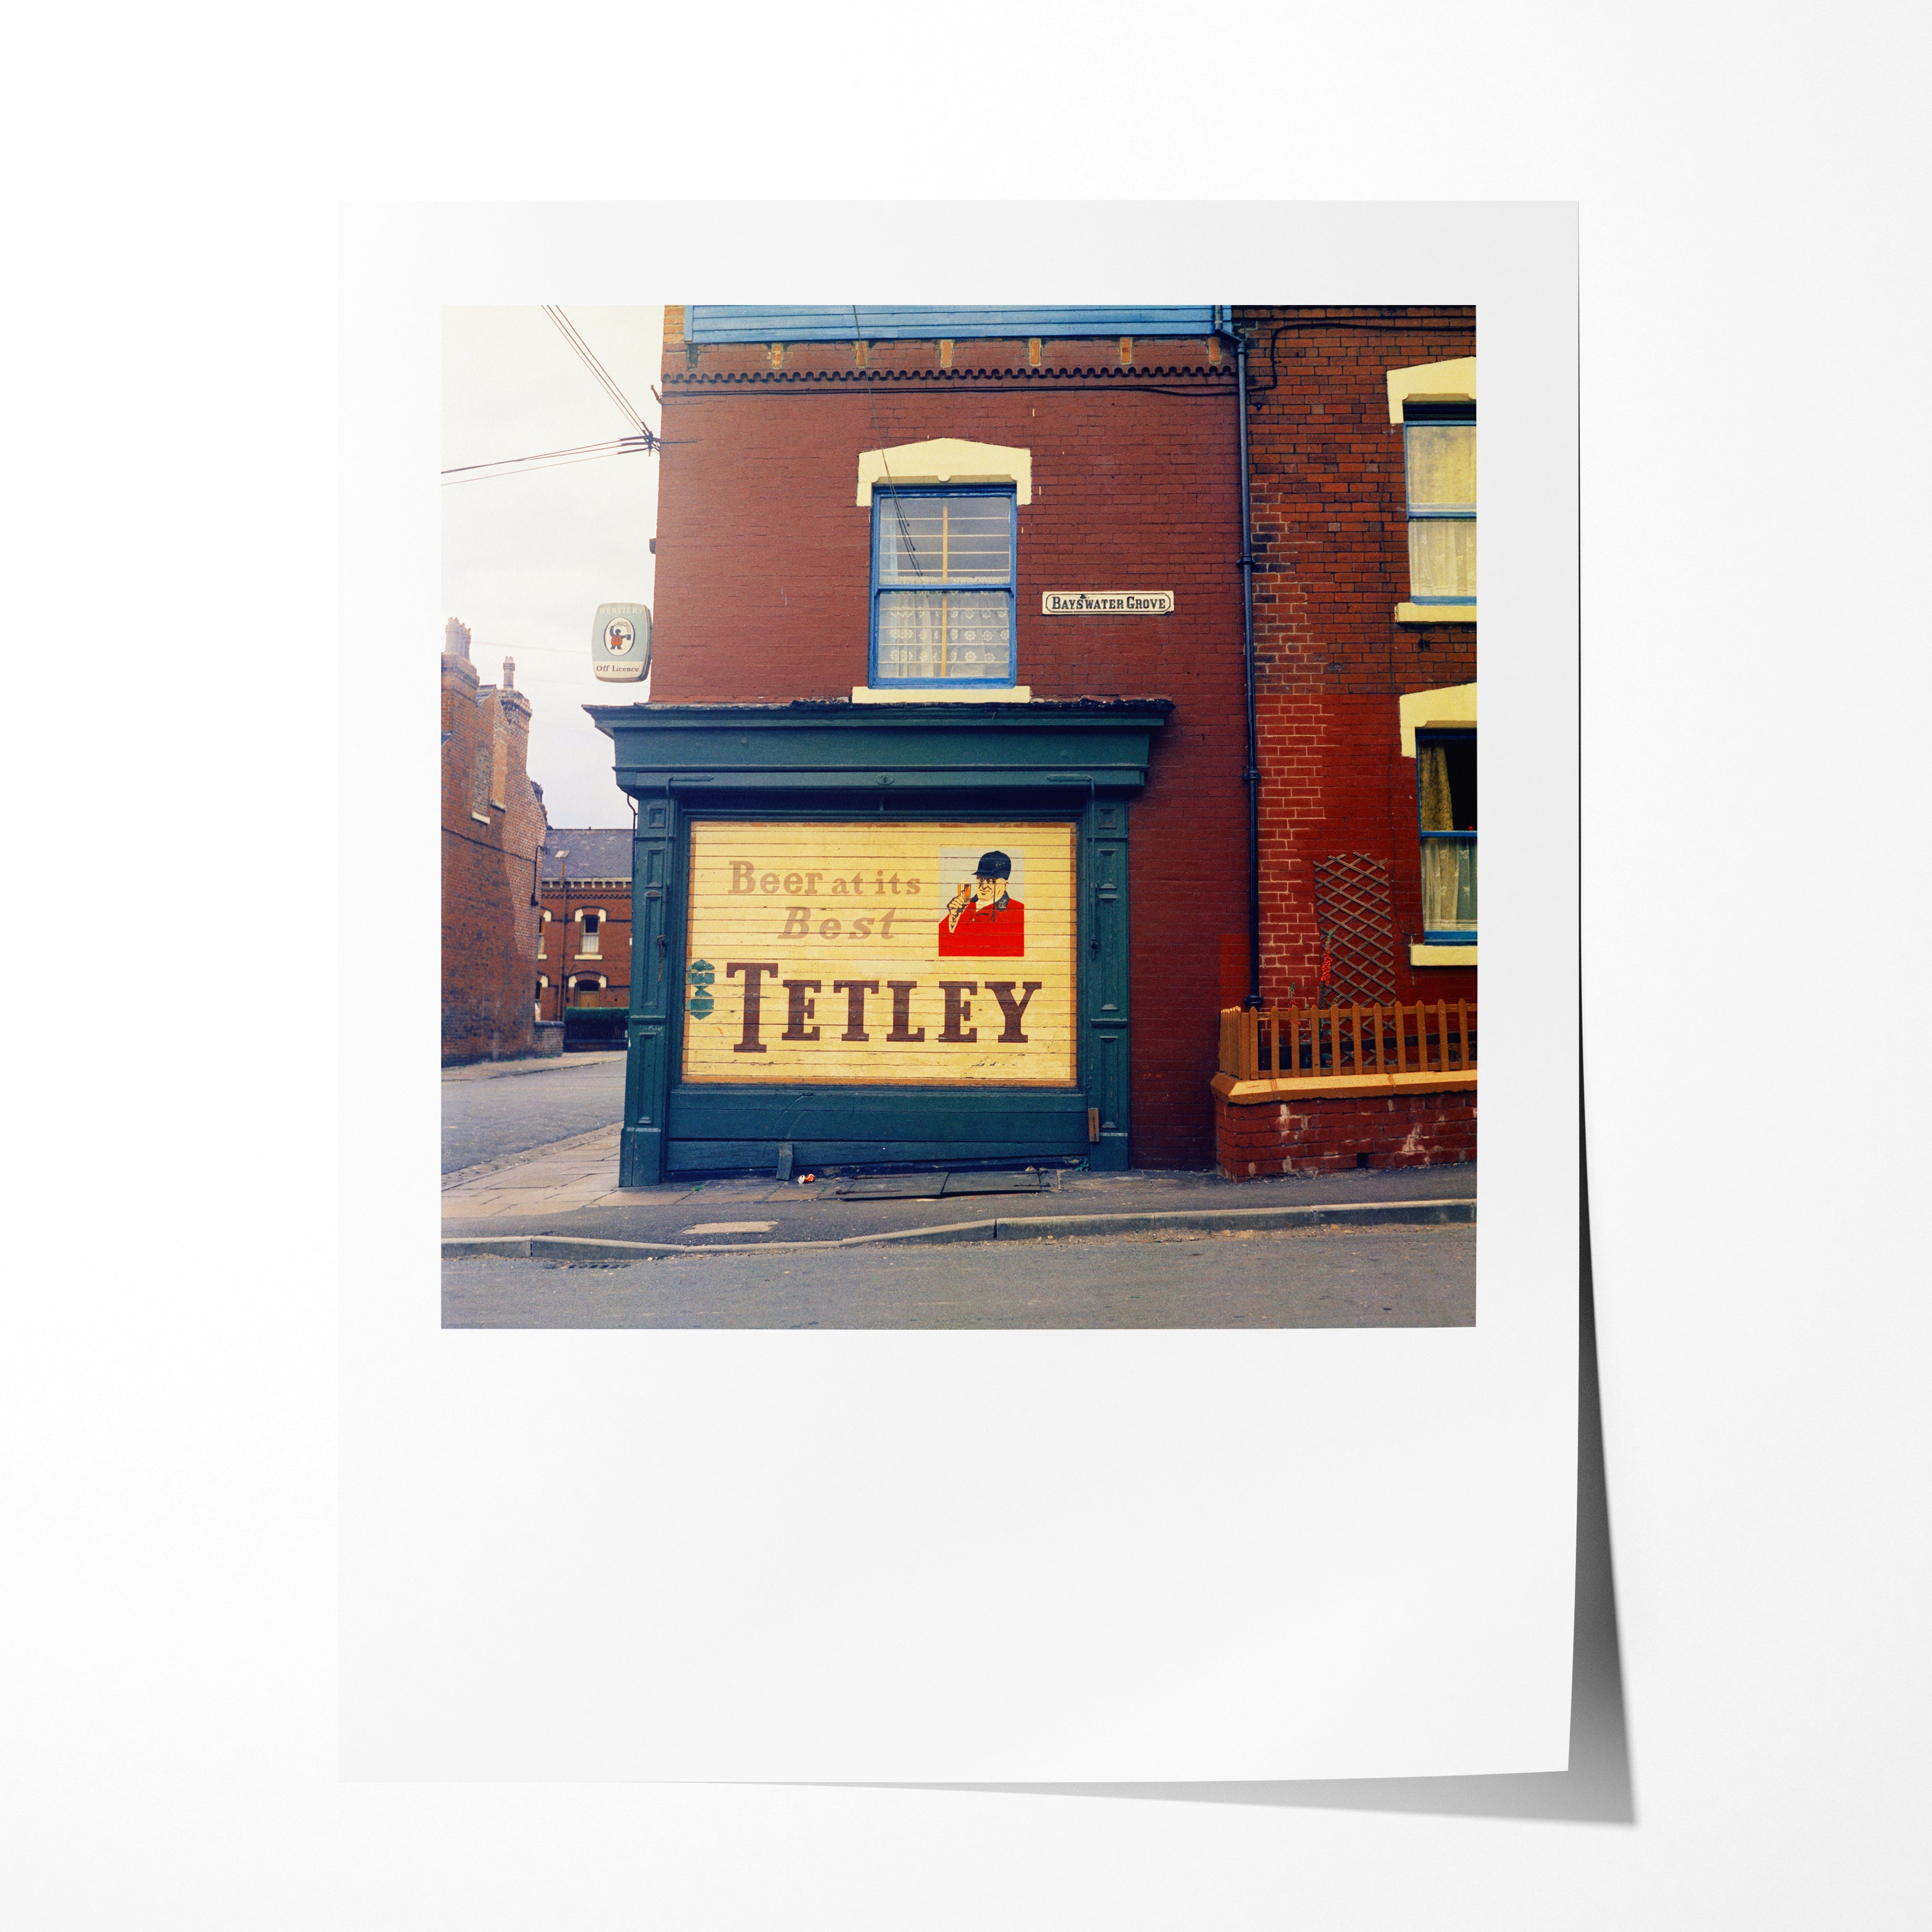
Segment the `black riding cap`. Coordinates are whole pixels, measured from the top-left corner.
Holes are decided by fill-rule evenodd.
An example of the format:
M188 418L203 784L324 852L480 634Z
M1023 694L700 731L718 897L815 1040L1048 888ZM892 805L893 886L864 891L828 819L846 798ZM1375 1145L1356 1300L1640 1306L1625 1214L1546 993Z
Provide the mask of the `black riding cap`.
M976 877L1006 879L1011 878L1012 862L1010 857L1003 851L994 850L982 854L976 867Z

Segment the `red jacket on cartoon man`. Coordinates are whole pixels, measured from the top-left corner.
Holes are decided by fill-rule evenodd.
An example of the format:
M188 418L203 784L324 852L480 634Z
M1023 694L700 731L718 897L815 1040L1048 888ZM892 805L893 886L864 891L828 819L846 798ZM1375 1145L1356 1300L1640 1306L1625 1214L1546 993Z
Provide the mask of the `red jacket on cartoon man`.
M983 854L977 865L974 881L960 884L938 923L938 951L940 957L1023 957L1024 904L1008 896L1007 886L1012 865L1008 854L997 850Z

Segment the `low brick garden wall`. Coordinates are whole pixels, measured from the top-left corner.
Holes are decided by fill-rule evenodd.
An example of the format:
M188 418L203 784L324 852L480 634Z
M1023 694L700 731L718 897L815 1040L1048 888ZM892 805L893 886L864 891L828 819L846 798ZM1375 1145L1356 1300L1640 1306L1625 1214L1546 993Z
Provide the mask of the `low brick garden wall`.
M1330 1096L1240 1102L1215 1095L1216 1144L1220 1171L1231 1180L1243 1180L1294 1172L1325 1172L1357 1168L1433 1166L1474 1161L1477 1154L1476 1094L1473 1085L1447 1092L1342 1093Z

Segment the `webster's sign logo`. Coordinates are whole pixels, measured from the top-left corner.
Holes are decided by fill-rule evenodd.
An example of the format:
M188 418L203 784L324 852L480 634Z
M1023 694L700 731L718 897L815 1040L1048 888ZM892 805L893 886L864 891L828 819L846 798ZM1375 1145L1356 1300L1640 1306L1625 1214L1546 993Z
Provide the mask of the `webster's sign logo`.
M1070 824L698 822L692 829L682 1077L688 1082L776 1082L1069 1084L1076 1079L1074 835Z

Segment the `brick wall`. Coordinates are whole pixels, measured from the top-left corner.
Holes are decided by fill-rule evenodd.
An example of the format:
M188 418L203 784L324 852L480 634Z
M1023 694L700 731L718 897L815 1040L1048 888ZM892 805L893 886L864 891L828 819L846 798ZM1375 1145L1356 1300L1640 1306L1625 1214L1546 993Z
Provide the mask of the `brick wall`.
M1402 433L1388 420L1386 375L1390 369L1476 355L1475 315L1470 308L1352 309L1237 308L1236 322L1250 341L1250 428L1261 802L1263 1000L1310 996L1319 959L1312 868L1327 854L1360 851L1386 861L1392 890L1394 987L1400 1000L1474 998L1477 976L1469 969L1410 967L1408 945L1422 934L1414 759L1401 756L1396 700L1404 693L1477 680L1474 625L1399 626L1393 611L1409 595Z
M1238 435L1232 361L1204 340L1025 340L874 344L783 345L776 368L768 345L684 346L678 312L668 310L663 385L665 405L653 640L653 700L676 704L844 698L868 681L871 514L855 502L860 452L945 436L1030 449L1034 498L1018 512L1018 677L1037 698L1167 697L1177 709L1155 741L1148 787L1130 812L1131 1157L1142 1166L1205 1166L1214 1159L1211 1095L1225 934L1246 959L1246 832ZM1043 617L1044 590L1171 589L1176 610L1163 617Z
M608 983L602 992L570 994L569 1004L624 1007L629 1004L632 926L632 886L628 878L621 881L590 879L571 881L568 898L557 881L545 881L542 890L542 910L550 914L536 970L548 980L541 1003L544 1019L561 1018L568 981L586 974L602 974ZM586 957L582 952L582 913L588 908L602 914L597 957Z
M532 1050L537 916L530 902L546 818L540 791L526 774L530 702L512 688L482 685L468 656L469 634L452 622L442 662L442 1058L445 1063L511 1057Z
M1476 1093L1466 1090L1450 1092L1326 1096L1243 1104L1214 1099L1217 1165L1228 1178L1241 1180L1297 1172L1330 1172L1370 1168L1428 1166L1472 1161L1477 1158Z

